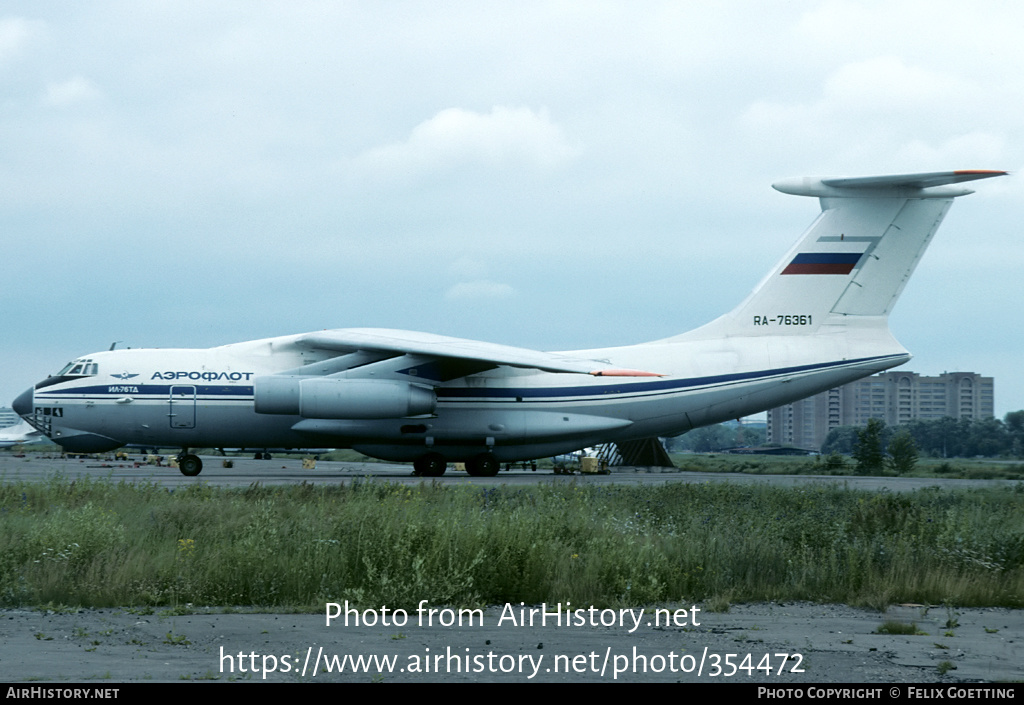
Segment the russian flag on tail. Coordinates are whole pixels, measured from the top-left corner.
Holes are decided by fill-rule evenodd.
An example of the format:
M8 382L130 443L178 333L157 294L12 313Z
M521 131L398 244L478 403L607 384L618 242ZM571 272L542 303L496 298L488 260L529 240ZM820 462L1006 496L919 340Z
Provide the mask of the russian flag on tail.
M862 256L862 253L802 253L797 255L794 260L780 273L784 275L793 274L830 274L847 275L852 271Z

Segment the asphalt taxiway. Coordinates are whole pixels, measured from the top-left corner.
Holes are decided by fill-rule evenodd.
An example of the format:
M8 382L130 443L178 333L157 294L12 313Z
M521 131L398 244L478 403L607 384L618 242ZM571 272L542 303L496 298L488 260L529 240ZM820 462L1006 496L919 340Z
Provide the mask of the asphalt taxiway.
M770 475L731 473L684 472L669 468L614 468L610 474L589 474L557 475L550 469L522 469L503 470L494 478L472 477L450 466L446 474L438 478L413 477L411 464L395 464L376 462L317 461L313 468L304 468L300 456L279 456L269 460L256 460L250 457L203 456L204 468L199 476L187 477L170 465L148 465L142 455L131 456L130 460L116 460L111 457L89 458L64 458L58 455L28 454L22 457L0 451L0 482L23 481L42 481L59 474L70 479L87 477L118 482L148 482L170 487L204 484L225 487L244 487L252 484L275 485L298 483L337 484L366 479L396 483L438 482L443 484L524 485L546 482L584 482L594 484L645 484L673 482L695 483L718 482L771 485L784 487L820 484L838 484L852 489L896 491L908 491L935 486L949 489L1017 485L1015 481L920 478L807 475Z
M414 608L403 625L327 623L325 614L269 614L202 610L174 616L165 612L111 609L51 612L21 609L0 611L0 682L31 681L35 685L64 682L91 683L101 687L130 681L363 682L713 682L787 686L828 683L1004 683L1024 680L1024 610L958 609L951 615L944 607L892 606L885 614L838 605L803 603L733 605L728 612L713 613L687 605L679 606L698 623L655 624L656 614L648 607L634 630L632 618L595 626L560 626L550 619L546 625L525 626L501 618L507 607L488 607L472 625L421 624ZM902 635L878 633L888 619L914 625L917 633Z

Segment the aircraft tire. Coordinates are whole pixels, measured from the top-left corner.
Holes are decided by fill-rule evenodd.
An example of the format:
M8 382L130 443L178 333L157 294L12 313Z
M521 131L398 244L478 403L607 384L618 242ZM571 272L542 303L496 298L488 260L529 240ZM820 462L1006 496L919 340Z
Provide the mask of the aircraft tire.
M443 476L447 468L447 463L444 457L438 453L428 453L414 460L414 471L417 476L428 477L438 477Z
M500 469L500 464L492 453L482 453L466 461L466 468L468 473L473 476L482 477L495 477Z
M179 471L184 475L190 477L197 476L201 473L203 466L202 460L197 456L190 454L186 454L178 457L178 463Z

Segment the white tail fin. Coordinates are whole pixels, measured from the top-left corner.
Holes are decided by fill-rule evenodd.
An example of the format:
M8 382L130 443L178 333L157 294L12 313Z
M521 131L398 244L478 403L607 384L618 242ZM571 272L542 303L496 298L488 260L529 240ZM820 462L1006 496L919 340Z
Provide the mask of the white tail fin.
M851 317L887 317L955 197L972 193L961 182L1007 174L1002 171L957 171L932 173L850 178L797 178L778 182L772 186L783 193L820 197L822 212L799 241L744 302L727 314L698 330L701 337L709 334L730 336L807 335L826 325L842 325Z

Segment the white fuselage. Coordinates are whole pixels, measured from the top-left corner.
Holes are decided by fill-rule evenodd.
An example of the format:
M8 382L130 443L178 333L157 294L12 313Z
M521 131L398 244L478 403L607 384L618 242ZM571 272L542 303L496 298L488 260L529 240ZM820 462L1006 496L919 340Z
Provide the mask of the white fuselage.
M503 367L453 380L436 387L437 404L432 414L386 419L308 419L298 415L260 414L253 408L255 380L330 358L289 344L294 336L202 349L142 349L100 352L81 359L92 363L97 374L44 381L34 390L33 422L69 450L98 450L130 444L170 447L354 447L369 455L394 460L410 460L429 446L457 459L489 447L502 462L542 457L599 443L678 434L699 426L756 413L900 364L910 356L878 325L872 334L848 335L848 331L802 339L785 335L750 338L708 338L699 331L673 339L626 347L578 351L570 354L658 373L657 377L602 377L565 373L549 373Z

